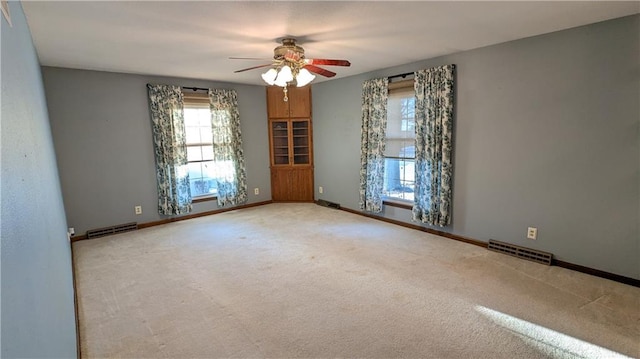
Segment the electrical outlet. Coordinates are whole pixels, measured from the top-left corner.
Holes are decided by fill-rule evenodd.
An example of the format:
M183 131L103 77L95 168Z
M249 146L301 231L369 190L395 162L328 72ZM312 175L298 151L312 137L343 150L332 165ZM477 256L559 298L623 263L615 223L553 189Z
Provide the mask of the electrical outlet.
M142 206L135 206L135 214L138 215L142 214Z
M321 195L323 192L323 187L321 186L319 186L318 190Z
M255 195L259 195L259 188L254 188L254 193Z
M75 231L74 227L69 227L68 229L68 233L70 236L74 236L75 235Z
M528 227L527 234L527 238L529 239L536 240L537 236L537 228L533 227Z

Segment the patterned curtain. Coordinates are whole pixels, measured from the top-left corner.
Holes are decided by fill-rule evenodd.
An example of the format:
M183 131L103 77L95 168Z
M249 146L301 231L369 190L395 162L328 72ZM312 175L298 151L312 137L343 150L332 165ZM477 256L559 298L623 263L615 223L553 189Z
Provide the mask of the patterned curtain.
M415 188L414 205L412 211L413 220L432 225L443 227L450 224L451 218L452 188L452 164L451 160L452 144L454 73L455 65L448 65L419 71L415 73L414 85L416 97L415 127L416 131L415 166Z
M247 193L246 172L242 144L240 122L236 90L210 89L208 93L210 102L213 140L214 164L214 175L217 181L217 197L219 206L240 204L247 201Z
M377 213L382 211L382 196L384 180L384 165L385 135L387 116L388 78L366 80L363 84L362 103L361 153L360 186L360 199L359 204L361 210Z
M177 86L155 85L148 84L148 88L155 154L158 191L158 210L161 215L177 215L189 213L192 208L187 163L187 150L185 138L183 99L181 88Z

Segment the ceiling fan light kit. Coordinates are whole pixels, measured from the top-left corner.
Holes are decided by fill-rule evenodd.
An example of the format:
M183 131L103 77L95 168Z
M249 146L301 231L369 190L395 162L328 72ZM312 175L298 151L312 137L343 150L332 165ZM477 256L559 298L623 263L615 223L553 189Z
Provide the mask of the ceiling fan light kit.
M304 86L308 84L314 80L316 76L310 73L307 69L303 68L299 71L299 72L297 76L296 75L297 86L300 87Z
M286 87L288 83L294 80L295 78L290 67L286 65L285 65L280 68L280 69L275 79L274 84L277 86L282 87Z
M266 72L261 75L262 79L268 84L270 85L274 85L276 77L277 77L278 73L278 72L275 68L271 68Z
M350 66L350 62L346 60L314 59L306 59L304 53L304 49L296 44L296 40L292 38L284 38L281 45L274 49L273 63L269 64L260 65L236 71L236 73L264 67L271 66L270 69L261 75L262 79L269 85L275 85L283 88L285 94L284 101L288 101L287 92L287 87L294 82L297 87L305 86L314 80L316 76L311 72L327 77L332 77L336 75L334 72L321 68L315 65L344 66Z

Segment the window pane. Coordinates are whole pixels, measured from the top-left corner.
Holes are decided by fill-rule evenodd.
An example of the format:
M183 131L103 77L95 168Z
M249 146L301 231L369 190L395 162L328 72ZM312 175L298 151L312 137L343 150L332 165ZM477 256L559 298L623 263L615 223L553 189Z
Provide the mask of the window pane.
M212 170L212 162L200 162L196 163L189 163L189 171L190 179L189 177L192 197L215 194L217 193L217 181L211 176Z
M199 178L203 177L201 163L197 162L195 163L189 163L188 166L188 172L190 180L191 182L195 179L199 179Z
M385 161L385 171L384 180L383 195L392 198L413 201L414 197L415 171L415 165L414 160L408 159L391 159L387 158Z
M211 126L210 123L210 110L208 109L199 108L194 110L197 117L198 125L201 126Z
M217 193L217 183L215 177L216 172L213 167L213 146L188 146L187 151L188 161L197 161L188 164L191 193L193 197L205 196ZM187 103L185 106L185 116L186 136L187 144L212 144L211 119L211 111L207 105L198 103L198 106L190 107Z
M390 157L405 157L414 158L415 150L414 152L415 145L413 139L387 139L385 151L385 156Z
M406 97L401 99L400 104L401 110L400 115L401 113L401 130L409 132L415 132L415 97Z
M200 104L192 108L185 104L185 122L187 133L187 144L202 144L199 146L187 146L187 157L188 161L198 161L189 163L189 179L191 190L191 195L194 197L211 195L217 193L217 180L226 177L231 180L234 174L232 161L225 161L218 163L216 168L213 161L213 135L211 131L212 112L208 106ZM213 113L214 121L223 122L227 121L228 111L219 111Z
M211 126L207 126L209 127L200 127L200 137L201 143L213 143L212 132Z
M390 198L410 201L414 200L415 167L414 163L415 153L415 98L413 88L389 92L387 112L386 143L385 154L385 169L383 195Z
M202 162L202 167L203 171L202 172L204 177L214 178L215 177L215 173L214 168L213 161L205 161L207 162Z
M402 153L403 149L414 145L415 137L415 121L414 117L415 111L415 99L412 94L402 94L402 96L396 95L388 97L387 112L386 143L385 156L392 157L405 157Z
M200 143L200 131L198 127L187 127L185 128L186 136L186 142L187 144Z
M203 194L207 195L216 194L217 192L217 183L215 179L206 177L202 179L203 185Z
M187 159L189 162L194 161L198 161L202 160L202 151L200 146L189 146L191 147L187 147Z
M413 143L409 144L405 142L405 146L401 148L399 153L399 157L414 159L415 157L415 147Z
M215 182L209 178L198 178L200 179L190 180L191 189L191 193L192 197L194 197L213 194L216 193Z
M199 126L198 110L196 109L184 107L184 118L185 126Z
M202 146L202 160L213 160L213 146Z

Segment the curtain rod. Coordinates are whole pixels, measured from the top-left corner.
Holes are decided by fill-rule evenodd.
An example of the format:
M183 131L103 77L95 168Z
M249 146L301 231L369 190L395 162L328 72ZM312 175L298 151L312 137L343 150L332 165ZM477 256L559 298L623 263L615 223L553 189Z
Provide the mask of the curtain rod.
M182 86L182 89L186 89L196 91L200 90L204 91L208 91L210 89L206 88L194 87L190 87Z
M399 78L400 77L405 78L410 75L414 75L416 73L414 72L409 72L400 74L396 75L390 76L387 78L390 80L395 78ZM450 65L455 69L456 67L455 63Z
M412 75L415 73L413 72L409 72L405 73L391 76L388 77L389 80L396 78L403 77L401 78L406 78L407 76Z
M192 87L181 86L182 89L186 89L196 91L200 90L204 91L208 91L209 90L208 88ZM148 87L152 85L148 83L147 86Z

